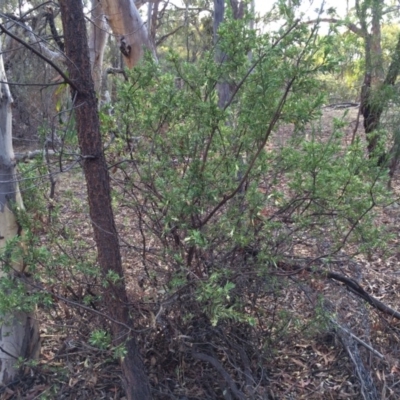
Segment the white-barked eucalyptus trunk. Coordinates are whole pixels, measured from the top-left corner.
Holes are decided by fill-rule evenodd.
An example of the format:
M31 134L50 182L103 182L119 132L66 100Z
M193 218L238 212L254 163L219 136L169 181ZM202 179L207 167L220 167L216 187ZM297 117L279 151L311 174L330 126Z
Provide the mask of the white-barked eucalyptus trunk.
M0 252L5 246L7 241L20 234L20 229L13 211L13 207L23 207L22 199L19 190L16 174L16 164L12 144L12 113L11 109L12 99L6 77L1 50L1 40L0 42ZM0 315L0 384L4 385L10 382L17 371L15 367L17 359L29 359L38 357L39 349L38 325L33 315L19 311ZM3 261L0 260L0 279L5 276L4 268L4 262L9 262L3 256ZM17 273L23 273L21 265L13 261L12 268Z
M106 16L109 25L114 35L116 36L119 43L119 47L128 68L133 68L140 60L143 56L146 49L150 51L156 58L154 48L149 38L146 27L135 4L135 0L100 0L100 3Z
M98 0L92 0L91 18L91 22L89 42L89 47L90 59L92 71L92 75L96 92L99 93L101 88L103 71L102 71L104 52L108 35L107 29L108 29L103 10Z

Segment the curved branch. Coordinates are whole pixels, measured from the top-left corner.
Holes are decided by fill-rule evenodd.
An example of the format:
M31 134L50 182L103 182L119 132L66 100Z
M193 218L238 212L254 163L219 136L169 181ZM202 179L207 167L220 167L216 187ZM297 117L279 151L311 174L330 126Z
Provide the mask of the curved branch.
M48 23L54 40L57 44L59 48L63 53L64 49L64 44L62 40L61 41L61 37L58 33L56 26L55 27L54 14L53 10L51 7L47 7L46 10L45 16Z
M208 363L212 365L222 376L228 385L232 393L236 399L240 400L244 400L245 396L237 388L235 383L232 378L217 359L211 356L204 353L199 353L193 350L192 351L192 356L197 359Z
M400 320L400 312L393 309L374 297L369 294L362 288L360 284L354 280L333 272L317 271L319 273L329 278L343 283L354 293L363 299L376 309L390 316Z
M308 25L316 24L321 22L332 23L339 23L345 26L351 31L361 37L365 37L366 36L366 32L361 28L356 25L356 24L339 19L335 18L317 18L319 19L311 20L303 22L303 24Z
M41 52L49 59L53 61L54 60L62 62L66 61L65 60L65 55L63 52L51 50L49 47L43 44L44 40L34 33L32 29L26 24L21 20L11 15L0 13L0 16L5 17L11 20L19 27L23 29L25 33L28 37L31 45L39 47ZM11 30L7 25L2 25L8 30L11 34Z
M29 44L15 35L5 28L3 24L0 24L0 30L13 39L27 48L40 58L43 60L51 66L61 75L65 82L67 82L74 90L78 91L77 87L75 85L67 76L53 61L46 57Z
M365 290L358 282L353 279L337 273L323 270L324 269L316 269L312 266L303 267L299 265L293 265L288 262L281 262L277 265L282 268L292 275L297 274L303 271L306 271L312 274L317 274L329 279L335 280L344 284L355 294L363 299L373 307L387 315L400 320L400 312L393 309L365 291Z

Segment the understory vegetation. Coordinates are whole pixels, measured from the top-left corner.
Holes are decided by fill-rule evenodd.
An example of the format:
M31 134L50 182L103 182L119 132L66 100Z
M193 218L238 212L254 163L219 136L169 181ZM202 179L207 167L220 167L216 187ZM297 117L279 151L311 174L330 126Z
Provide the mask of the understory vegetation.
M386 263L398 254L397 216L387 223L389 213L398 213L398 179L389 175L389 164L380 159L382 153L390 153L396 136L397 94L393 88L390 106L383 116L374 153L367 154L365 136L353 128L359 109L333 110L325 108L333 94L326 82L343 72L342 58L330 50L336 45L329 36L319 36L317 30L289 19L279 31L256 35L245 19L227 18L219 31L218 43L206 50L194 64L170 49L159 63L149 53L136 68L125 72L125 79L113 77L113 102L100 105L102 137L112 185L112 197L129 301L129 309L155 399L328 399L367 398L365 393L384 393L381 398L394 399L399 397L398 376L398 281L394 264ZM123 399L117 360L125 355L124 345L115 345L110 334L110 323L102 298L105 287L121 278L111 273L105 278L99 271L81 166L74 126L74 110L68 108L55 128L42 125L43 153L18 165L20 187L26 209L15 209L23 233L0 251L5 273L21 258L27 274L0 278L0 314L36 309L40 323L43 349L39 362L20 361L22 375L7 388L0 388L0 398L75 399ZM219 103L219 85L229 85L229 99L222 108ZM224 62L215 61L215 45L225 56Z

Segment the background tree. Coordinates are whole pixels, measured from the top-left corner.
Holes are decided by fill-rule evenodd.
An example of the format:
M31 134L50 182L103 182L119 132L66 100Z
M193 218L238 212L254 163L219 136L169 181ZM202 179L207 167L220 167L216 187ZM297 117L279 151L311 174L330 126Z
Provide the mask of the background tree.
M96 0L92 0L91 7L91 21L89 43L90 58L92 74L96 93L100 92L103 74L103 61L105 48L108 35L107 30L107 26L105 16L100 3Z
M357 21L353 23L351 14L345 19L332 18L318 18L319 22L339 23L345 26L363 41L363 80L360 92L360 110L363 117L363 124L368 144L367 148L371 157L377 157L379 164L385 164L387 157L385 150L377 149L380 139L384 140L381 136L381 123L382 115L386 110L395 93L393 89L400 71L399 55L400 45L399 36L395 40L397 44L393 47L389 57L390 61L385 70L385 54L382 48L382 26L385 17L399 10L390 3L379 0L355 0L354 9ZM396 138L396 143L390 152L392 157L391 168L391 175L393 175L397 157L395 157L398 139Z
M46 49L65 49L68 56L68 75L63 64L54 64L57 101L56 124L42 127L43 136L54 137L54 151L21 164L21 187L27 211L18 215L25 237L9 243L2 254L17 254L20 240L27 250L18 254L30 269L33 280L28 283L25 276L15 276L13 282L27 281L30 289L24 303L38 303L43 320L43 363L36 366L26 362L22 364L35 381L27 379L0 389L15 397L122 398L121 367L124 372L128 397L152 398L245 399L293 396L319 399L331 396L377 398L377 392L398 395L396 364L384 355L394 355L398 336L392 319L399 319L396 264L382 266L387 246L397 250L387 216L397 211L386 206L396 198L386 190L387 172L367 157L362 137L349 138L349 124L357 117L354 109L345 114L325 107L329 95L320 76L334 76L341 67L333 36L318 35L318 25L297 19L297 2L279 0L264 20L275 21L264 33L249 25L249 18L235 19L240 3L228 1L215 46L212 41L213 7L205 1L192 1L167 7L160 1L156 25L155 41L163 39L158 63L149 52L134 68L114 77L110 103L99 114L91 76L81 2L62 0L64 32L58 7L39 18L48 24ZM122 67L121 52L114 43L104 56L104 67ZM229 100L220 106L219 83L229 82ZM155 7L147 7L142 14L155 19ZM227 56L220 62L215 55L219 49ZM14 35L16 43L27 46L26 40ZM65 82L71 85L73 97L67 96ZM88 183L82 184L81 165Z
M146 48L154 53L154 48L152 43L150 42L146 28L137 9L133 0L102 0L100 4L107 18L107 20L114 34L118 39L120 50L124 57L127 67L131 68L142 58L145 47Z
M387 70L386 76L383 70L383 54L381 44L381 26L384 13L387 13L384 2L375 0L369 1L356 1L356 10L361 26L365 49L365 74L363 86L361 94L361 110L364 120L364 126L368 144L368 150L371 156L375 156L379 138L378 130L380 125L382 114L387 107L390 97L391 89L396 81L400 71L400 36L398 37L396 46L391 56L391 62ZM367 19L368 11L370 11L371 17L371 31L368 30ZM386 155L381 153L379 155L382 162L385 162Z
M19 359L37 359L40 351L40 346L38 326L32 305L24 299L25 284L15 281L15 276L26 276L28 272L22 261L21 255L14 252L11 248L7 249L11 242L18 240L22 234L21 228L17 219L17 212L23 208L23 204L18 185L18 176L16 172L16 163L12 145L12 98L7 82L1 51L1 40L0 43L0 90L1 94L0 109L0 237L0 248L3 252L0 261L1 290L0 301L0 381L3 386L9 384L17 373L16 364ZM18 311L12 309L17 307Z

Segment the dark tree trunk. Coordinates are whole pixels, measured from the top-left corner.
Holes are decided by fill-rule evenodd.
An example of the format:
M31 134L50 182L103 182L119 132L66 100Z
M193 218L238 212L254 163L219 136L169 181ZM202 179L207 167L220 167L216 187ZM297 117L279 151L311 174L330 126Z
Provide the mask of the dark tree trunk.
M244 16L245 5L244 1L232 0L230 0L230 2L233 12L234 19L242 19Z
M127 351L125 357L120 360L125 380L127 396L129 400L145 400L151 398L149 381L135 340L129 327L131 323L127 306L128 301L124 282L120 251L111 202L109 177L101 140L99 117L97 109L97 102L92 79L86 28L81 0L60 0L66 53L68 62L69 77L75 86L71 89L75 107L79 143L88 192L88 198L92 223L98 254L98 261L105 281L107 276L110 271L119 276L120 280L115 283L109 280L107 288L104 288L104 304L110 317L115 321L111 325L114 345L124 345Z
M373 78L370 73L366 73L362 90L361 99L361 110L364 120L364 127L368 144L368 151L370 156L373 155L377 146L379 138L374 132L379 128L381 117L388 102L387 95L385 91L387 88L394 85L400 72L400 37L399 35L395 51L394 51L391 62L386 76L382 84L378 88L374 89L372 88ZM385 155L381 155L379 160L383 161L386 159Z
M370 157L373 155L378 143L378 136L374 133L377 129L380 123L380 119L383 111L383 103L374 101L372 94L373 94L371 86L371 75L367 73L365 76L362 90L361 99L361 112L363 116L364 121L363 125L364 125L365 132L368 145L368 152Z

